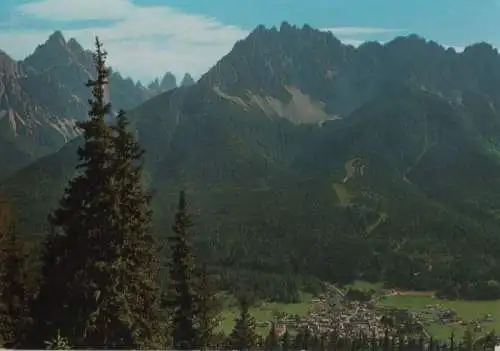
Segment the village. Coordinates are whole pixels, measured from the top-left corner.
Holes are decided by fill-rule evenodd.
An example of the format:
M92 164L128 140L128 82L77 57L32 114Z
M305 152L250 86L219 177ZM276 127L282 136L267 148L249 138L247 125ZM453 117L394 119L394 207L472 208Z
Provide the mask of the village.
M474 332L484 332L489 329L488 325L495 321L491 314L487 314L476 320L468 321L462 320L454 310L444 307L438 303L426 305L424 309L412 312L406 309L385 308L378 302L385 297L398 292L388 291L386 295L378 296L368 301L357 301L347 299L341 290L332 285L328 287L325 292L312 300L312 304L306 316L301 317L297 315L283 313L275 319L277 333L282 334L287 330L292 331L306 328L315 333L323 333L336 332L340 336L356 335L363 334L369 337L383 337L388 329L392 335L403 331L406 334L422 335L430 337L426 330L431 324L438 324L451 326L456 325L468 327ZM264 324L269 325L270 321Z
M370 302L349 301L345 299L342 292L333 286L329 286L324 293L312 300L312 305L307 315L302 317L295 315L291 315L283 314L276 319L276 327L278 334L282 334L287 330L309 329L312 333L327 333L335 331L339 336L363 333L370 336L377 335L381 337L384 335L386 327L382 323L383 312L377 308L374 302Z

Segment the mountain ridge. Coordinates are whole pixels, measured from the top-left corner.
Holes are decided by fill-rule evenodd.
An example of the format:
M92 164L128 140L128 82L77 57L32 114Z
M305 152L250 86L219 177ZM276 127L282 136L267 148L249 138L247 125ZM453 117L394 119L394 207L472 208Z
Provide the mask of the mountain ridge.
M79 134L76 123L87 118L88 100L90 93L85 84L94 74L92 52L84 49L73 37L67 41L61 31L54 31L45 42L37 46L31 54L21 61L16 61L0 50L0 144L4 146L0 152L0 163L8 165L0 168L0 178L7 176L38 158L56 151ZM116 109L129 110L159 93L159 91L153 91L111 69L107 94Z
M223 57L216 65L200 78L200 84L215 87L235 101L239 98L244 102L263 104L267 100L276 98L284 103L294 99L288 87L293 87L300 92L301 97L313 97L317 103L323 105L324 116L344 116L374 97L381 88L388 91L399 89L401 85L419 85L427 89L434 89L450 98L456 98L457 92L435 82L436 78L447 74L443 81L452 81L453 85L470 86L470 82L478 81L474 71L482 70L482 80L475 84L481 84L490 77L484 67L488 67L488 71L494 74L499 74L500 61L497 50L485 42L467 46L462 53L458 53L452 48L447 49L432 41L428 41L415 34L396 38L385 44L374 42L367 42L356 48L341 43L332 33L314 29L307 25L300 28L284 21L278 30L275 26L270 29L260 26L253 30L246 39L238 41L231 52ZM426 74L416 81L411 66L425 63L426 59L436 64L431 68L417 67ZM452 71L455 65L473 72L465 75L462 82L453 82L458 74ZM484 60L482 64L476 64L471 67L468 63L469 55L475 55ZM245 91L239 91L238 81L245 79ZM317 64L300 66L301 60ZM276 110L272 101L267 103L270 110ZM266 86L269 91L264 92L260 91L262 86ZM301 57L301 53L306 53L312 57ZM402 75L406 76L404 82L400 81ZM295 36L295 41L287 40ZM392 82L394 76L398 81Z
M187 190L197 218L196 246L204 259L219 265L284 273L291 272L312 275L328 281L371 280L414 289L436 289L449 296L484 298L482 287L490 281L500 282L500 263L494 252L500 246L499 197L500 161L500 101L496 93L500 86L500 56L488 44L475 44L458 53L414 35L398 38L386 44L366 43L357 48L341 44L334 36L305 26L301 29L284 23L279 30L259 26L192 86L175 88L146 101L128 113L146 154L146 183L157 191L154 203L156 232L165 233L179 188ZM45 218L50 207L55 205L67 180L75 173L77 139L55 153L37 161L0 184L0 188L14 203L25 232L40 234L46 230Z

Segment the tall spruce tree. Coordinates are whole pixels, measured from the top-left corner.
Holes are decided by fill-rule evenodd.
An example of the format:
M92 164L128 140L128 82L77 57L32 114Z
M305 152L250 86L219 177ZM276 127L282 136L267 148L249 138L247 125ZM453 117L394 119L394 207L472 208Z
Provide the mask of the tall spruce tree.
M179 195L178 209L172 227L173 235L168 238L170 245L171 255L171 259L169 263L169 278L168 301L172 313L171 326L171 334L174 348L186 350L196 348L201 338L200 332L197 326L197 302L199 298L196 289L196 279L194 259L191 248L188 236L188 230L193 224L187 211L185 192L181 191Z
M244 297L239 298L240 310L240 314L236 321L235 325L229 337L229 346L234 349L243 350L249 350L257 345L257 335L255 329L256 326L254 317L250 314L248 300Z
M115 154L115 161L113 165L115 196L115 202L118 209L116 227L118 236L117 259L114 263L115 272L122 280L122 299L121 303L125 308L125 317L129 324L132 339L134 347L161 347L165 345L167 321L160 282L161 278L160 246L150 228L152 212L150 208L151 194L145 191L142 185L142 163L144 152L128 128L129 123L122 109L117 117L112 143Z
M151 214L149 208L150 196L141 188L142 151L130 133L126 130L127 124L123 111L119 115L116 126L106 125L105 116L110 112L110 105L104 102L104 87L107 82L109 73L105 63L106 55L98 38L94 58L98 77L86 85L92 88L93 98L90 102L89 120L78 124L83 132L84 144L78 151L80 162L77 167L78 175L70 181L58 209L48 218L52 229L45 243L42 259L43 264L39 295L33 305L34 325L29 339L34 347L43 347L44 341L51 340L57 335L67 339L70 345L76 347L102 348L107 347L118 348L161 347L162 321L160 301L158 252L156 243L149 229Z
M207 267L204 265L196 269L196 277L197 295L195 317L198 330L198 335L200 339L196 345L202 349L205 349L212 345L215 331L220 322L220 316L222 309L222 302L217 294L217 287L215 279L209 275Z

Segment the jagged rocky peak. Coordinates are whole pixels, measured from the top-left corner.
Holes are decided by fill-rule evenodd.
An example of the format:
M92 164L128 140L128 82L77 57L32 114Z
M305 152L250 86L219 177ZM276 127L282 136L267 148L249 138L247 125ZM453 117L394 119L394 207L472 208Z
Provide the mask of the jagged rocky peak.
M0 167L0 178L22 166L27 162L57 150L76 135L74 127L75 121L87 119L88 105L87 101L91 93L84 83L96 76L92 52L82 47L74 37L67 41L61 31L55 31L24 60L17 62L0 50L0 119L9 112L9 123L2 123L0 133L0 145L6 146L5 140L14 140L8 142L10 151L0 150L0 165L12 164L8 167ZM111 73L106 93L114 108L132 109L153 96L149 91L128 77L124 77L116 72ZM21 153L18 161L12 163L9 153Z
M270 101L279 108L278 114L306 115L305 111L313 110L326 116L345 116L384 91L394 91L408 85L418 89L422 88L455 98L457 87L469 87L474 82L478 87L487 86L491 80L478 75L479 69L471 69L475 62L500 75L500 60L495 50L487 44L478 44L468 49L461 55L451 53L435 42L426 40L415 34L399 37L386 44L368 43L357 48L343 44L331 32L316 30L307 25L300 27L284 22L278 27L267 28L261 25L257 27L244 39L236 43L231 51L203 76L198 85L211 89L223 99L231 99L248 105L256 102L269 110L265 102Z
M74 53L76 54L80 54L84 52L85 52L85 50L75 38L70 38L67 43L68 48Z
M276 29L274 26L270 29L267 29L264 25L260 24L262 25L258 25L249 35L249 37L253 35L253 36L265 33L272 30L276 31Z
M85 67L87 71L92 72L92 74L95 74L93 55L92 51L83 48L81 44L74 38L70 38L67 42L67 47L68 49L75 59Z
M294 32L296 33L301 32L313 32L322 33L321 31L313 28L307 24L303 24L302 28L296 25L291 24L287 21L283 21L280 25L278 30L275 25L269 28L261 24L257 26L249 35L249 37L261 34L275 33L282 32L280 33Z
M147 89L153 94L159 94L173 89L177 87L177 80L175 76L170 72L166 72L162 79L156 78L148 84Z
M257 26L246 38L236 43L231 51L218 62L215 67L202 77L200 84L219 89L224 92L236 96L246 96L249 92L264 97L274 97L282 101L291 99L288 87L301 90L305 95L314 96L326 104L331 96L325 96L327 91L332 93L332 76L348 58L353 48L345 46L330 32L326 32L314 29L307 25L300 27L284 21L278 28L274 27L268 28L262 25Z
M48 69L55 65L64 65L68 63L73 55L61 31L56 31L51 34L44 44L38 45L32 54L25 58L23 62L26 66L39 70L43 70Z
M280 26L280 32L295 31L299 30L298 29L298 27L294 25L292 25L286 21L283 21Z
M287 38L291 39L296 38L309 38L312 36L326 40L332 41L337 44L340 44L340 40L334 37L332 33L327 31L323 31L314 28L307 24L305 24L301 27L296 25L291 24L287 21L283 21L278 28L274 26L267 28L263 25L258 25L245 39L238 41L241 42L246 43L261 39L268 39L272 38L276 40L282 40Z
M148 88L151 89L156 89L154 90L158 89L158 90L160 89L160 85L159 80L160 79L156 78L148 84Z
M48 45L59 45L64 46L66 45L66 41L63 34L60 30L56 30L51 34L45 44Z
M191 86L195 84L195 81L189 73L185 73L182 80L180 84L180 86L185 87Z
M161 83L159 83L160 89L163 91L168 91L177 87L177 82L176 78L171 72L167 72L163 77L161 81Z

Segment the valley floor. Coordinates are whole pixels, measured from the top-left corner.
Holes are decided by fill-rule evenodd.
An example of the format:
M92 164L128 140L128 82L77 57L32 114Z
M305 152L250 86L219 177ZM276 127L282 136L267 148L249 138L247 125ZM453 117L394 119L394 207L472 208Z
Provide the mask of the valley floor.
M488 301L452 301L435 298L433 292L427 292L384 290L381 285L362 282L357 282L341 289L331 286L322 297L314 297L309 294L302 294L302 302L293 304L273 303L262 303L258 306L252 308L251 312L256 319L258 332L262 335L266 335L269 329L269 322L274 321L286 325L292 333L299 326L308 325L313 328L325 331L333 325L340 325L342 329L365 329L370 327L382 334L384 327L380 323L380 319L387 310L394 309L406 310L412 314L413 318L423 326L427 334L442 340L448 339L453 332L458 339L468 327L478 337L492 330L500 331L500 300ZM351 287L362 289L371 289L375 291L374 299L367 303L342 301L342 292ZM234 325L234 321L238 314L236 306L228 306L224 311L221 327L224 332L229 333Z
M436 338L443 339L449 338L452 332L460 338L468 327L478 336L493 330L500 331L500 300L486 301L465 301L461 300L453 301L438 299L432 296L419 294L406 294L402 295L393 295L382 298L379 303L383 306L407 309L415 314L416 318L422 322L426 330Z
M257 328L257 332L261 335L265 335L269 332L269 327L268 323L286 316L289 318L293 318L293 316L298 316L299 318L303 318L307 316L311 308L313 297L311 294L301 294L301 302L292 304L278 303L263 302L258 305L250 309L250 312L256 320ZM224 333L229 334L234 326L237 317L239 312L235 303L231 303L224 310L222 315L221 328Z

